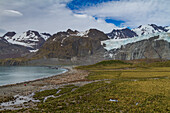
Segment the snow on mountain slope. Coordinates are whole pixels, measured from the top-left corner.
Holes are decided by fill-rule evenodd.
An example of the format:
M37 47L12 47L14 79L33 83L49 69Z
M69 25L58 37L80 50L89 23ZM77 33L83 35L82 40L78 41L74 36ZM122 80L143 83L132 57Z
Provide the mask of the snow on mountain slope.
M87 37L88 37L89 30L85 31L86 32L82 31L80 32L76 30L74 31L70 29L67 30L68 35L73 36Z
M29 31L19 34L17 34L14 32L9 32L4 35L3 38L7 40L9 43L23 46L27 47L29 50L35 50L39 49L42 45L51 35L47 33L38 33L37 31L33 31L29 30Z
M84 32L79 32L75 35L83 37L88 37L89 30L88 30Z
M165 29L166 29L169 34L170 32L170 27L168 26L166 26Z
M112 32L107 34L109 38L114 39L120 39L131 38L137 36L137 34L133 31L127 28L123 28L125 29L113 29L113 31Z
M165 40L169 42L170 42L170 33L161 32L163 33L161 33L157 32L157 33L145 35L140 36L132 38L120 39L111 39L103 41L101 41L101 45L105 45L104 49L105 48L108 52L109 51L113 49L122 48L120 47L130 43L134 43L138 41L145 40L143 39L148 39L154 36L158 36L158 35L160 36L159 39L156 40Z
M137 28L131 30L133 31L139 36L146 35L154 33L166 32L169 30L165 29L165 27L154 25L156 24L150 24L146 25L142 25Z

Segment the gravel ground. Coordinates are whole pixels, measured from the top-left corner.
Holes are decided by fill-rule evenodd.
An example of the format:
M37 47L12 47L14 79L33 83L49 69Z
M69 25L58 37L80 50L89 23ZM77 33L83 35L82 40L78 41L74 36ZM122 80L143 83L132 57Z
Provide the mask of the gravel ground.
M53 76L51 77L40 79L39 79L32 81L20 83L14 84L12 85L0 86L0 99L6 98L7 97L14 96L19 94L20 95L28 95L34 92L41 90L51 89L64 85L72 83L72 84L81 85L88 83L88 80L85 79L86 76L88 76L88 72L87 71L77 70L72 68L74 67L70 66L68 67L62 67L67 69L69 70L65 73L58 75Z

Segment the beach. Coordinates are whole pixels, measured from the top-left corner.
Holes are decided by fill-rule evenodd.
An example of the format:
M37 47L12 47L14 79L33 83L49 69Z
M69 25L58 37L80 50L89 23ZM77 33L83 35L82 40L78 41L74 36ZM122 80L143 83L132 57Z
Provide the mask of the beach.
M0 86L0 100L2 100L6 101L5 99L12 97L16 95L21 95L26 96L34 92L36 92L42 90L53 89L59 86L65 85L71 83L80 83L84 81L84 82L89 81L84 77L88 76L88 72L86 71L74 69L72 66L68 66L66 67L62 67L64 68L68 70L68 71L62 74L56 75L50 77L39 79L38 79L31 81L20 83L10 85Z

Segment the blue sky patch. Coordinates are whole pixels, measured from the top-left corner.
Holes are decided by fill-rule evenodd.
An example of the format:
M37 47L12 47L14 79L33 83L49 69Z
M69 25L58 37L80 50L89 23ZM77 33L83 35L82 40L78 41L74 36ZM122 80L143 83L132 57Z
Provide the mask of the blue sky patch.
M108 23L112 23L115 24L115 25L120 27L122 23L125 23L125 21L119 20L110 19L106 19L104 20Z
M66 7L73 11L75 14L76 12L76 10L82 10L91 6L93 6L101 3L113 1L120 1L118 0L73 0L67 4ZM110 19L106 19L105 21L108 23L112 23L116 25L116 26L120 26L122 22L123 24L124 22L125 21ZM98 18L99 17L95 17L96 21Z
M67 4L67 8L68 8L72 10L80 10L85 8L89 8L87 7L95 5L105 2L114 1L120 1L118 0L73 0Z

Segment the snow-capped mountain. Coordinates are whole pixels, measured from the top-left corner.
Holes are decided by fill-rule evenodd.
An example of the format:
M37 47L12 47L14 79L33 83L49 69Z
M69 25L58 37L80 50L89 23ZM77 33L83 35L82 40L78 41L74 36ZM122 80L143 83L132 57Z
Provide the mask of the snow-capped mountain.
M113 31L112 32L107 34L109 38L114 39L120 39L131 38L137 36L137 34L133 31L127 28L123 29L113 29Z
M16 45L10 43L5 39L2 37L0 37L0 59L10 58L14 58L26 56L29 52L27 48L26 50L26 48L22 46ZM14 33L9 33L7 34L11 35Z
M20 45L28 48L31 52L39 49L43 44L51 35L47 33L40 33L36 31L33 31L29 30L29 31L19 34L18 34L14 32L9 32L4 35L3 38L7 40L9 43L17 45Z
M123 46L127 44L133 43L143 40L149 39L151 37L158 36L159 34L160 38L158 39L168 40L166 41L170 42L170 40L167 39L170 37L170 27L168 26L164 27L155 25L156 24L149 24L147 25L142 25L137 28L131 30L127 28L126 29L122 29L116 30L114 29L111 33L107 34L110 39L108 40L102 41L101 44L104 45L105 45L105 49L109 51L114 49L121 48L121 46Z
M132 38L138 36L142 36L152 34L166 32L170 32L170 27L168 26L164 27L155 25L156 24L150 24L146 25L141 25L137 28L135 28L131 30L127 28L121 29L113 29L113 30L112 32L107 34L110 39L121 39Z
M168 27L166 27L158 26L154 24L150 24L146 25L142 25L137 28L131 30L133 31L139 36L151 34L155 33L168 32L169 29L170 31L170 28Z

